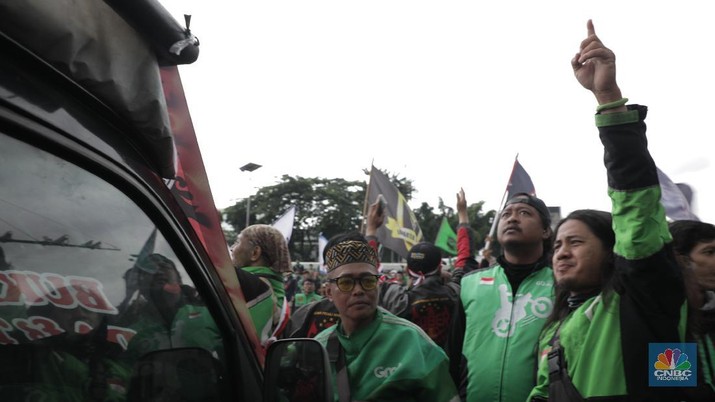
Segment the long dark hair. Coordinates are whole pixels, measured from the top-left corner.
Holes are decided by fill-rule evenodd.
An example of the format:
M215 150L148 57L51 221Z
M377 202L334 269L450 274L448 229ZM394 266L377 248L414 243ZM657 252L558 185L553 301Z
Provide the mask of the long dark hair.
M558 223L554 231L554 238L563 224L570 220L577 220L585 224L589 229L601 242L604 249L610 256L602 265L600 291L604 292L612 290L611 280L613 276L614 268L613 250L615 243L615 234L612 228L612 217L610 213L604 211L589 209L581 209L572 212ZM562 286L555 285L555 294L554 307L552 312L546 320L544 326L545 329L565 318L570 312L567 300L570 292Z
M690 258L690 254L698 243L712 241L715 237L715 225L704 222L689 220L681 220L669 223L669 229L673 239L672 246L676 259L682 270L688 303L688 328L690 332L698 336L715 332L715 317L712 313L706 314L700 309L705 301L703 290L696 279L694 264Z
M704 222L689 220L680 220L669 223L669 229L673 239L673 248L676 253L687 257L698 243L712 241L715 237L715 225Z

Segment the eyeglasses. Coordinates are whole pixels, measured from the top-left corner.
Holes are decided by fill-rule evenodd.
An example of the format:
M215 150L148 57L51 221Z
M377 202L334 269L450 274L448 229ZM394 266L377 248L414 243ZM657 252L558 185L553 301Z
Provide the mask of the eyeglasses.
M343 292L350 292L354 289L356 282L359 282L362 289L366 291L375 290L377 287L379 275L367 275L356 278L348 276L343 276L333 279L329 279L327 282L336 283L339 290Z

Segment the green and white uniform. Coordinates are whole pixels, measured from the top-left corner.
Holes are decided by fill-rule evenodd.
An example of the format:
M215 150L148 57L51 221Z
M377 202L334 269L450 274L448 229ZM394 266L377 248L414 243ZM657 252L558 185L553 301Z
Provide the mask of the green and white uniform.
M447 355L418 326L404 319L395 316L379 307L372 323L349 336L342 334L341 325L332 326L320 333L314 338L326 347L331 334L336 331L340 344L344 350L352 400L368 401L423 401L428 402L459 401L456 389L450 376ZM332 366L336 402L338 397L335 366Z
M145 314L141 316L139 321L129 327L137 332L130 340L126 353L127 359L132 363L147 353L158 350L185 347L200 347L214 353L218 356L223 356L223 342L218 329L209 311L205 306L186 304L178 308L169 329L159 316L150 313L148 308Z
M546 318L551 313L553 306L553 270L543 261L533 266L533 271L525 277L514 292L501 264L470 273L462 278L460 297L464 322L458 320L452 330L464 335L461 353L466 361L466 401L494 401L523 402L535 384L534 370L536 366L535 349L537 340Z

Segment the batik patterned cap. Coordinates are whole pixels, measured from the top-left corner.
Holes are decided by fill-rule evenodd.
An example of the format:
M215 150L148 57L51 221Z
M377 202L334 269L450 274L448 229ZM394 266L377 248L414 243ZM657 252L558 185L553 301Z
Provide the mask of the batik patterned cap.
M343 265L351 263L367 263L377 268L378 262L377 257L374 249L367 243L361 241L351 240L336 244L326 252L325 258L327 270L331 271Z

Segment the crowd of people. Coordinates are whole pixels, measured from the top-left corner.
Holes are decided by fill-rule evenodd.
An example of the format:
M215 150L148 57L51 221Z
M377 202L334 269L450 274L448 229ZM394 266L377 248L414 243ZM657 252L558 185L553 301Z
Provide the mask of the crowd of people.
M265 348L280 338L315 338L329 353L335 400L556 402L607 401L715 401L715 225L698 221L667 221L656 166L648 150L645 123L648 107L628 103L617 83L615 55L597 36L592 21L587 22L587 34L571 63L577 82L594 95L598 104L595 121L603 147L611 212L580 208L554 223L543 199L523 192L510 197L496 217L496 237L502 253L493 257L487 249L477 261L464 190L457 191L457 255L453 266L445 269L442 250L427 241L414 244L408 252L402 273L385 270L378 257L378 231L387 219L379 201L368 207L364 234L350 230L330 238L323 250L326 273L291 263L287 241L279 229L258 223L242 230L230 252L258 339ZM219 331L195 288L184 284L175 262L161 253L142 255L124 275L126 294L112 318L83 308L61 309L39 303L28 309L28 316L49 317L63 336L46 339L48 353L37 356L57 395L104 400L124 400L132 366L150 352L173 347L201 347L219 358L225 354ZM105 342L107 328L123 328L128 336L112 344ZM59 339L76 347L59 352L53 346ZM100 360L88 352L101 348Z
M336 400L501 401L715 401L715 226L699 221L668 222L660 199L661 193L656 166L647 148L645 119L648 107L628 103L617 83L615 53L602 43L589 19L587 33L571 63L577 82L594 95L598 104L595 121L603 147L611 212L588 209L575 210L559 222L553 222L544 201L531 194L518 194L507 200L497 219L496 239L501 246L501 255L476 262L463 189L457 193L458 229L458 256L450 275L443 271L441 251L431 243L414 244L405 262L408 281L392 280L381 271L376 233L385 218L378 202L368 208L365 233L346 232L330 239L322 254L328 271L321 284L315 274L299 273L300 278L280 289L274 284L274 296L290 296L273 307L275 311L290 303L292 313L280 337L314 337L329 350ZM252 242L254 263L271 266L270 245ZM695 345L696 353L682 353L688 345ZM694 379L686 387L674 380L687 380Z

